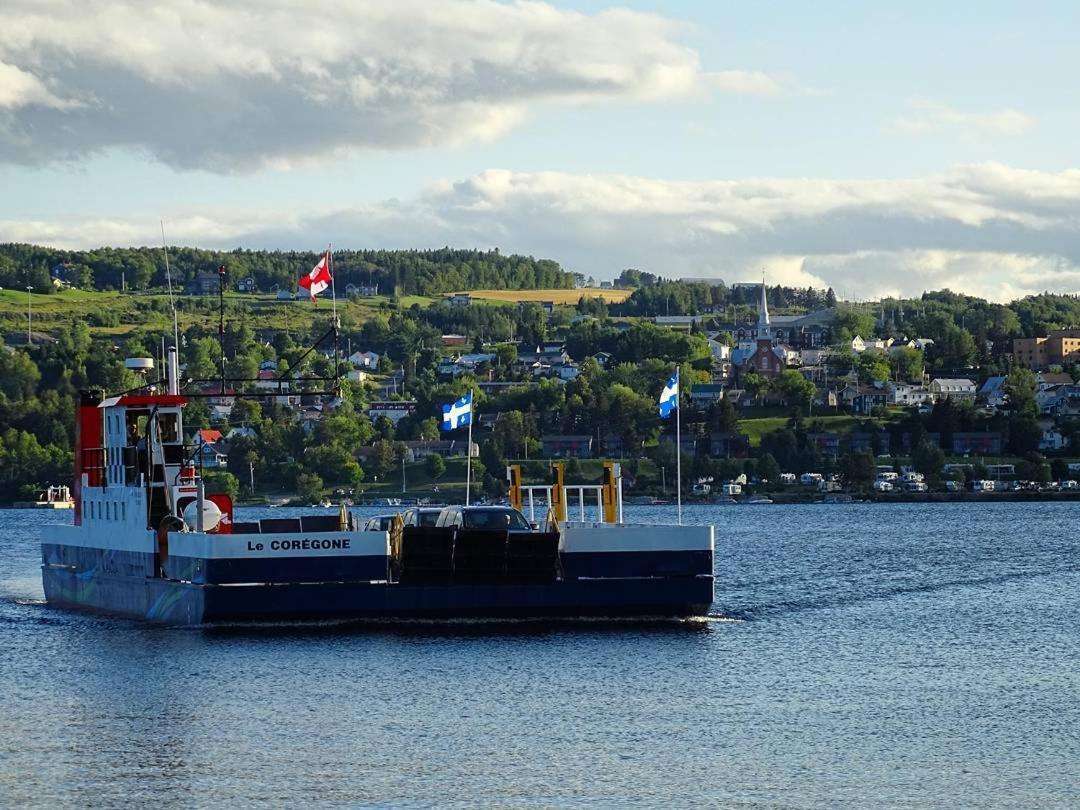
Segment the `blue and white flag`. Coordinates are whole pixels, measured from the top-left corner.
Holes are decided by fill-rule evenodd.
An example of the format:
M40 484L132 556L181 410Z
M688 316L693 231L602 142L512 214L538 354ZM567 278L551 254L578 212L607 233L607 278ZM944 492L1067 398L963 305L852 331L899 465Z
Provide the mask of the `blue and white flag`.
M677 368L667 383L662 392L659 401L659 413L661 418L668 419L672 411L678 409L679 389L679 369Z
M472 407L472 393L471 391L453 403L442 406L442 422L440 426L443 431L447 431L466 426L471 423Z

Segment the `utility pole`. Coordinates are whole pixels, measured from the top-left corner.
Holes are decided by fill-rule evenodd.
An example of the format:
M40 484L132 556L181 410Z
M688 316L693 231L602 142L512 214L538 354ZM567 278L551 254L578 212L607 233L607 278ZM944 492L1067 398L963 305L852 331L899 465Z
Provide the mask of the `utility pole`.
M249 474L250 488L253 495L254 493L254 462L249 460Z
M401 460L402 470L402 494L405 494L406 490L406 483L405 460L404 453Z
M32 345L32 298L31 294L32 290L32 285L27 285L28 301L28 319L27 342L27 346Z

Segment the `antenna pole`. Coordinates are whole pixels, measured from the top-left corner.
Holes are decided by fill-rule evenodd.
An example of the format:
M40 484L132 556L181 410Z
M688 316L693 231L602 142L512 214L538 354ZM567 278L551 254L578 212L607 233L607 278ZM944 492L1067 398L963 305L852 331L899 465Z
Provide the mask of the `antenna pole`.
M339 348L339 324L336 312L336 284L333 270L332 245L328 242L327 257L327 265L331 277L332 299L332 311L334 335L334 371L335 387L340 387Z
M174 346L178 353L179 347L177 314L173 293L167 246L165 235L163 220L159 220L161 231L169 298L173 318Z
M220 391L221 396L225 396L226 374L226 359L224 343L225 332L224 319L224 294L226 278L226 270L225 265L220 265L218 269L219 277L219 331L220 363L221 370Z

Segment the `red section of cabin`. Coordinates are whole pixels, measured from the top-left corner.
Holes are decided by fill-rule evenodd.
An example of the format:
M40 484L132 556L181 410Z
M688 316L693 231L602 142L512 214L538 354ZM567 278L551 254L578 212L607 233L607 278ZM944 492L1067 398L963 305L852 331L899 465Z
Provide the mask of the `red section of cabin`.
M89 486L102 486L104 476L103 425L100 408L101 397L93 392L80 392L75 424L74 479L72 490L74 503L74 523L81 526L81 495L83 472L87 474ZM87 449L99 452L100 458L95 458Z

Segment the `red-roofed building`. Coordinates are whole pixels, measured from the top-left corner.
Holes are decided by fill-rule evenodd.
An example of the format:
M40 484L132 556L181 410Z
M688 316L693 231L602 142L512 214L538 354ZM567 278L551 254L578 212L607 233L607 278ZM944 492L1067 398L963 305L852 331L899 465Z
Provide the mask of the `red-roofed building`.
M224 438L222 433L218 430L214 429L200 429L197 433L196 442L202 444L214 444L220 441Z

